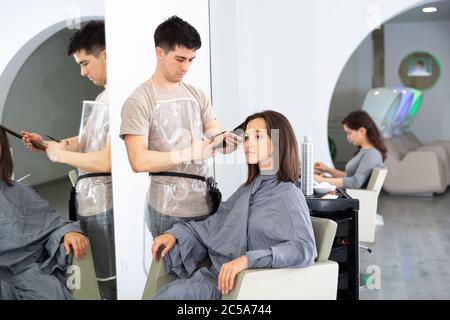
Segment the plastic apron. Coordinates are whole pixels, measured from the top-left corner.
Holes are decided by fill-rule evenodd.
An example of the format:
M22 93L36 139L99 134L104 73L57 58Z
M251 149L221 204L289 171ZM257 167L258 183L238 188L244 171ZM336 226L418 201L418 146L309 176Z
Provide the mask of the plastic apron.
M183 83L179 84L187 94L182 98L160 100L152 83L152 91L156 102L149 134L149 150L161 151L165 152L183 149L191 147L193 137L202 140L203 133L202 110L197 100ZM152 176L146 202L147 212L147 225L149 226L148 210L152 209L164 216L186 219L194 218L207 215L211 207L209 201L207 187L205 182L188 178ZM176 172L207 176L208 168L206 161L192 161L177 165L167 170L167 172Z
M77 215L82 231L85 232L90 241L100 293L103 299L116 299L116 277L115 254L113 210L112 187L112 180L110 176L106 177L92 177L79 180L76 186L76 193ZM83 101L82 121L79 134L79 152L84 153L99 151L105 149L109 135L109 125L108 104L103 102L89 101ZM79 168L79 176L89 173L80 169Z

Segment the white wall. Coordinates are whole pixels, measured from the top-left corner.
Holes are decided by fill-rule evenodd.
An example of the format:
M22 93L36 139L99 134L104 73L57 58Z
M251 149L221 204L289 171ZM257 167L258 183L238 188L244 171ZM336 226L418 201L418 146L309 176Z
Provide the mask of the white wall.
M145 197L149 184L148 174L134 174L129 165L124 144L119 137L119 132L121 119L120 114L124 101L139 84L148 79L153 73L156 61L155 57L153 36L155 28L167 18L173 15L177 15L192 24L200 33L202 40L202 47L198 52L197 57L184 81L203 89L208 95L210 91L209 32L208 13L208 0L192 0L188 1L178 0L153 1L135 0L126 2L111 0L106 2L106 22L111 131L114 192L115 225L118 289L118 299L140 299L147 278L144 269L148 270L151 261L150 250L151 239L144 237L144 227L143 218ZM145 232L148 237L150 232Z
M424 93L422 105L418 112L411 129L423 142L431 142L438 139L450 139L450 90L450 53L450 21L436 21L432 22L404 23L388 23L385 27L385 54L386 86L397 86L401 84L398 72L401 61L409 54L415 51L427 51L434 55L441 63L441 77L434 87L424 91Z
M223 1L211 0L210 3L211 52L212 90L212 100L216 115L223 128L228 129L233 129L243 122L248 114L244 113L242 97L242 93L240 89L243 79L237 74L242 66L238 65L243 62L239 58L239 51L238 47L245 47L239 43L239 7L237 1ZM242 149L239 150L230 155L221 155L219 152L215 158L215 171L217 180L224 199L227 199L236 189L237 184L242 183L245 179L246 175L245 166L245 157Z
M373 45L372 36L368 35L358 47L347 62L340 75L332 97L329 114L328 133L335 143L337 148L337 156L335 162L336 166L341 166L349 160L353 155L355 147L347 141L346 136L342 128L341 121L347 114L355 110L361 109L364 100L367 93L372 87L373 65Z
M90 17L98 17L104 15L104 5L103 0L52 0L36 1L19 0L15 1L2 1L0 5L0 37L2 40L2 48L0 52L0 119L3 112L3 105L10 86L15 76L23 63L36 48L55 33L69 26L75 26L80 19L87 19Z

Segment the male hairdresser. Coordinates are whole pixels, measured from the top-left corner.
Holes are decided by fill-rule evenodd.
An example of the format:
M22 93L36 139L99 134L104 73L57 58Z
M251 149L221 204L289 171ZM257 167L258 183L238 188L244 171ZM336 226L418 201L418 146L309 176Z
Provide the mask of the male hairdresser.
M124 103L122 111L122 121L120 133L125 142L131 167L136 172L149 172L152 177L146 200L146 223L154 237L171 228L175 223L193 220L201 220L207 217L211 211L212 206L205 181L199 180L194 177L206 177L208 173L205 160L215 154L216 147L218 152L227 153L234 151L243 139L231 132L223 132L214 116L209 100L204 92L182 81L194 60L201 45L200 35L192 25L174 15L159 25L154 34L156 61L156 68L151 78L139 86ZM188 174L192 177L181 176Z
M81 68L81 75L88 78L96 85L106 89L98 95L95 103L85 105L79 136L66 139L59 142L51 141L44 141L40 135L23 131L25 145L30 149L37 150L29 141L33 140L46 146L46 152L49 159L56 163L63 163L78 168L79 176L75 189L76 195L76 215L80 223L80 227L90 240L95 267L100 293L103 299L116 299L116 276L112 189L108 107L105 38L105 29L103 21L91 21L71 37L68 49L68 56L72 55Z

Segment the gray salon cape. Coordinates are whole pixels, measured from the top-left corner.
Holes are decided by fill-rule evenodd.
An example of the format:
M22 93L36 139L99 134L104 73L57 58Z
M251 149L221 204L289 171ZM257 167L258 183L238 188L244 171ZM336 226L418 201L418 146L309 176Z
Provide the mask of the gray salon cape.
M218 274L223 264L247 254L249 268L299 268L308 266L313 264L317 254L314 236L308 207L301 191L292 182L280 182L275 175L259 175L252 184L240 187L226 202L222 202L217 212L205 220L198 222L179 223L167 232L175 236L177 240L175 245L164 258L166 272L173 273L180 278L162 287L157 293L154 299L220 299L221 295L217 285ZM207 257L211 258L212 266L199 268L199 264Z
M64 219L30 188L14 181L12 187L7 186L5 182L0 181L0 299L71 299L72 297L66 286L65 271L72 261L72 254L67 256L64 249L63 240L64 235L69 232L75 232L82 233L80 229L70 221Z

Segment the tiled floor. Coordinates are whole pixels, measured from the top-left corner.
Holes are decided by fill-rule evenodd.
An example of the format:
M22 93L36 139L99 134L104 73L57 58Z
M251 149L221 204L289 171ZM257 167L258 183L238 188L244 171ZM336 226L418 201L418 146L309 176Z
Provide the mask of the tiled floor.
M375 265L379 267L381 272L381 289L361 289L360 294L360 299L450 299L450 189L442 195L437 195L432 198L420 197L407 197L391 196L384 193L380 194L378 211L384 218L384 226L377 227L375 243L370 245L375 253L369 255L365 250L360 250L360 271L365 272L368 266Z

